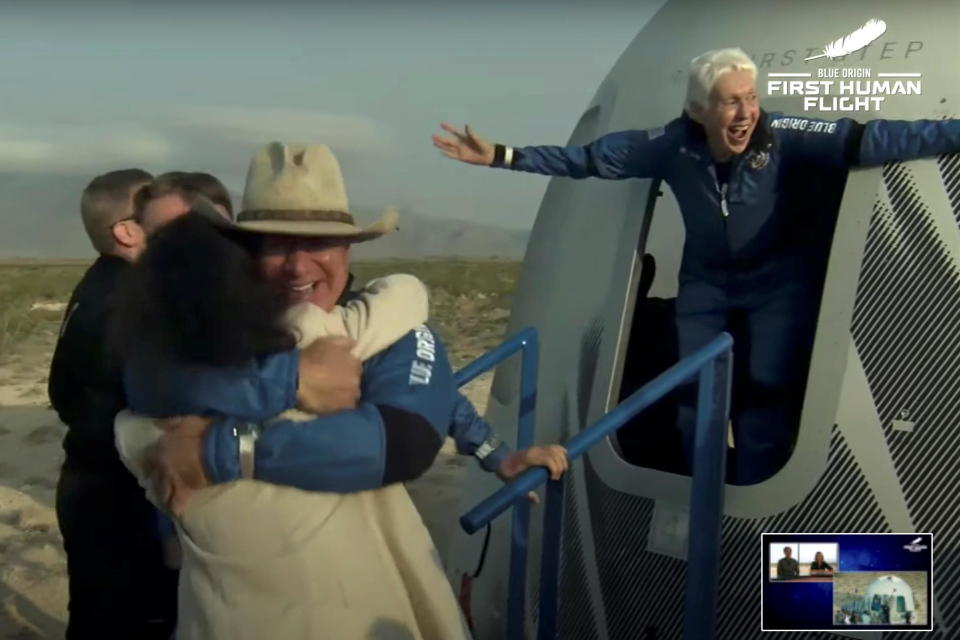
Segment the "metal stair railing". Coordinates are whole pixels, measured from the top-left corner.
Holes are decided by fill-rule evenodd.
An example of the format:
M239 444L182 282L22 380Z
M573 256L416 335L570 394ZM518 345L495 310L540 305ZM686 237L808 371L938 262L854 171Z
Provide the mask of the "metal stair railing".
M566 443L568 459L572 462L635 416L676 388L698 376L698 388L689 530L697 535L689 535L684 630L684 640L706 640L714 637L726 450L726 429L729 411L733 340L729 334L721 333L702 348L677 363L636 391L596 422L581 431ZM461 517L461 525L468 534L473 534L509 508L514 507L511 543L506 640L522 640L525 614L527 540L529 525L528 492L547 484L543 521L538 640L553 640L556 636L558 587L562 526L563 481L549 480L546 468L538 467L528 470L499 489ZM466 383L519 350L523 349L517 449L530 447L533 439L538 344L535 328L527 328L455 374L458 386Z
M454 377L457 387L463 386L485 372L495 367L518 351L521 351L521 375L516 450L532 447L534 433L539 354L538 335L535 328L527 327L508 339L499 346L478 358L457 372ZM512 542L510 551L509 584L526 584L527 544L529 528L530 505L526 499L521 503L517 504L513 512L511 531ZM507 615L507 638L522 638L525 605L525 589L521 589L509 599Z

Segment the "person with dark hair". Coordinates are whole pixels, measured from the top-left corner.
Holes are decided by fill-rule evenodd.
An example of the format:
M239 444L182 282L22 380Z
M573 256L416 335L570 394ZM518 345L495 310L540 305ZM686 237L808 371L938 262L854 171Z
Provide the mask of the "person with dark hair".
M378 616L397 619L419 638L455 638L467 635L448 582L435 561L436 551L401 482L418 476L429 466L450 426L460 451L478 457L485 468L510 477L537 463L548 467L556 478L567 466L561 447L539 447L511 454L455 387L441 346L426 325L426 288L409 275L381 278L395 290L369 286L357 296L345 296L347 243L378 237L395 225L390 216L367 230L325 219L330 212L347 209L335 159L325 147L313 146L298 152L273 144L253 160L244 207L259 224L236 228L208 213L188 214L157 232L131 280L126 283L119 346L126 355L130 409L156 417L210 413L230 429L239 454L237 482L205 489L207 470L197 471L198 487L175 476L171 496L162 485L152 494L158 503L172 505L184 550L179 638L232 637L240 629L250 636L299 637L292 629L327 629L344 637L360 637ZM354 410L319 416L287 413L299 388L278 362L296 363L285 327L294 327L301 348L318 335L348 334L356 339L356 354L365 360L362 404ZM120 417L116 425L118 448L143 483L150 487L149 449L156 433L148 420ZM285 178L283 193L273 192L266 207L252 207L247 200ZM196 431L183 420L173 420L189 432L175 446L205 436L206 422ZM323 594L316 607L303 607L307 582L310 592ZM258 164L271 168L267 186L257 183ZM363 595L343 610L339 592ZM300 195L310 206L290 207L291 196ZM228 462L230 444L213 455ZM317 280L295 284L286 278L305 280L308 272ZM198 254L187 261L179 257L184 250ZM249 289L252 301L234 301ZM286 171L309 183L299 185ZM232 525L243 516L243 531ZM302 441L291 450L291 437Z
M224 236L206 217L220 215L214 212L201 214L196 207L154 231L146 250L121 282L118 294L119 305L112 319L112 346L127 369L153 374L157 365L167 361L223 367L240 366L260 356L293 348L296 340L283 323L283 315L288 305L283 297L267 286L257 272L256 262L242 236L232 239ZM162 375L154 375L155 383L163 385Z
M50 402L68 429L63 443L65 458L57 485L56 512L66 554L69 592L67 639L126 640L132 638L166 640L175 626L177 572L166 569L154 527L154 511L134 477L124 468L114 447L113 426L115 415L127 405L119 365L107 356L107 322L114 308L117 282L144 249L144 232L132 218L133 193L153 179L149 173L135 168L102 174L91 181L81 196L81 215L86 232L99 256L74 289L66 310L51 365L48 388Z
M799 578L799 565L796 559L792 558L792 548L788 546L783 548L784 557L779 560L777 566L777 580L784 580Z

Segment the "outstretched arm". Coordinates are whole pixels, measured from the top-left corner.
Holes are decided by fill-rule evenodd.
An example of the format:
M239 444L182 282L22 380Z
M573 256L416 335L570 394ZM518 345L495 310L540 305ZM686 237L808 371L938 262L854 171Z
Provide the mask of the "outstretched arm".
M770 128L779 132L785 155L797 156L805 161L818 163L839 168L878 166L890 161L904 161L947 153L960 152L960 120L927 120L905 121L876 119L863 124L847 117L832 121L776 115L771 118Z
M860 166L877 166L889 161L902 161L943 154L960 152L960 120L921 120L911 121L873 120L865 124L858 161Z
M612 179L659 177L666 143L666 136L662 136L662 129L657 133L641 130L622 131L605 135L586 145L580 146L529 146L518 148L490 143L476 134L467 126L463 132L444 122L441 127L452 136L433 136L434 145L448 157L471 164L506 168L545 175L578 178L594 177Z

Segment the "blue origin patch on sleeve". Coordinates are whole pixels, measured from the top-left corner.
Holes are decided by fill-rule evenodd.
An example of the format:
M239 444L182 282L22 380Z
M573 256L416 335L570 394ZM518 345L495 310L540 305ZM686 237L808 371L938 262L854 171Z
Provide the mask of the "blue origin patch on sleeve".
M788 117L782 117L770 122L770 128L779 129L797 130L809 133L825 133L832 134L837 132L837 123L828 121L816 120L806 118Z
M408 381L408 385L429 385L433 370L433 364L436 358L435 353L436 347L433 333L424 325L420 325L413 331L417 339L415 357L412 362Z
M647 130L648 138L651 141L665 134L665 129L663 126L659 126Z

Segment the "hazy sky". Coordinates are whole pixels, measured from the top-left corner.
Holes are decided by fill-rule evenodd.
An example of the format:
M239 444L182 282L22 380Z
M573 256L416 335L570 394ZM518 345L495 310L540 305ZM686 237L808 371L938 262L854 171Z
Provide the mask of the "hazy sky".
M614 0L531 2L354 2L351 6L321 2L196 3L193 7L164 1L141 7L131 0L123 3L55 2L1 3L0 40L0 172L88 175L123 166L141 166L151 171L203 169L222 177L234 191L240 192L249 158L255 147L271 140L329 143L341 159L352 204L367 209L393 204L430 214L524 228L531 225L547 182L545 178L479 169L445 159L429 141L440 120L468 122L489 139L517 144L563 144L600 82L627 45L663 2L659 0Z

